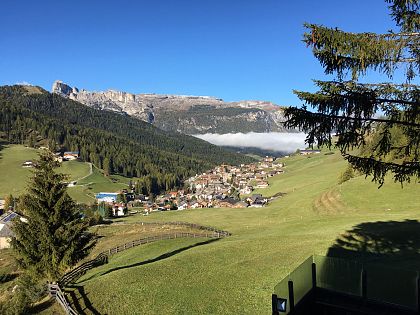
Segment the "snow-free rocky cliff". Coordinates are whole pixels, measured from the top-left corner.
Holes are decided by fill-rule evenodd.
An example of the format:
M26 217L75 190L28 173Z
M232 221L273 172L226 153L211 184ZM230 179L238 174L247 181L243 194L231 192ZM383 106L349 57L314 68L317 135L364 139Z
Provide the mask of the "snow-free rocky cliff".
M176 131L188 134L254 132L286 131L282 123L284 119L282 108L270 102L258 101L225 102L221 99L205 96L164 95L152 94L134 94L112 90L95 92L71 87L61 81L55 81L52 87L52 92L97 109L124 113L155 125L160 128L169 131Z

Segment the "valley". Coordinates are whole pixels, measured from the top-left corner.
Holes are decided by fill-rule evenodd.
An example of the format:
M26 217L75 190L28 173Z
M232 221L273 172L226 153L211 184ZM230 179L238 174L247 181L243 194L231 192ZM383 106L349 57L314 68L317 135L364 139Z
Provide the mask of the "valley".
M0 89L0 315L193 315L197 314L302 315L420 315L420 0L338 1L76 1L2 1L0 20L2 35Z
M219 227L232 233L230 237L209 244L196 246L201 240L187 239L160 241L127 250L112 257L108 264L92 269L74 285L85 293L78 303L87 303L99 313L129 314L158 313L164 308L167 314L192 313L222 313L269 314L271 310L269 303L274 286L308 256L314 254L327 255L332 248L339 246L338 240L343 236L354 235L354 244L346 249L356 255L361 245L385 262L407 268L420 268L418 256L402 256L378 250L373 243L364 243L362 235L372 233L385 242L396 242L405 231L419 224L420 186L415 182L402 187L389 179L381 189L363 176L358 176L340 185L337 184L339 175L345 168L345 163L337 152L328 155L324 153L312 156L296 156L281 160L285 165L285 172L269 179L270 187L259 192L268 195L281 192L285 195L263 208L231 209L227 208L211 209L207 208L155 213L147 217L136 215L116 220L123 223L183 221ZM373 230L365 229L370 223Z

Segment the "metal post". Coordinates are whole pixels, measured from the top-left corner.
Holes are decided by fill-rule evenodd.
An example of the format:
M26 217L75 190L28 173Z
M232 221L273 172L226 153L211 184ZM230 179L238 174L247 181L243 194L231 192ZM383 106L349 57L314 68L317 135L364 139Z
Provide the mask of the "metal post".
M275 315L279 315L279 312L277 308L277 296L276 294L272 294L272 314Z
M362 270L361 279L362 293L362 297L365 301L367 298L367 273L365 269Z
M417 272L417 282L416 280L417 288L417 311L420 315L420 278Z
M312 263L312 288L315 289L316 289L317 284L316 281L316 264L314 263Z
M289 296L289 300L290 306L289 305L290 311L290 312L294 311L294 305L295 307L294 298L293 281L289 280L288 283Z

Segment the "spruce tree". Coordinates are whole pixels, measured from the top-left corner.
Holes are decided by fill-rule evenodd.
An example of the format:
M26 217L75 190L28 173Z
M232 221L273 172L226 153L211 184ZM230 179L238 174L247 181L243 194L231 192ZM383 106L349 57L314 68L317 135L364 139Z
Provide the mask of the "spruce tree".
M387 173L393 174L395 181L406 182L413 178L420 178L420 86L413 83L420 70L420 0L387 0L392 17L399 28L398 33L390 31L384 34L368 33L353 33L313 24L304 24L308 31L304 36L303 42L312 48L314 55L323 67L326 74L336 74L333 81L314 81L320 91L314 93L293 91L304 103L300 108L292 107L286 109L286 126L300 129L307 133L306 143L331 146L337 146L346 160L357 170L367 175L371 175L381 186ZM367 70L377 71L391 81L395 73L404 71L404 82L360 83L359 77L366 75ZM371 145L371 150L362 150L367 145ZM399 138L395 141L396 133ZM373 146L371 139L375 139Z
M65 176L55 171L59 165L51 152L43 152L36 165L33 176L30 180L28 188L29 192L23 199L22 205L26 220L16 220L13 227L15 235L12 239L11 244L17 255L18 262L26 269L33 271L40 276L52 281L57 280L64 271L85 257L94 244L92 234L87 231L89 222L82 220L74 202L66 192Z
M4 210L6 211L10 210L14 210L15 206L15 200L12 194L8 194L10 195L6 196L4 206Z

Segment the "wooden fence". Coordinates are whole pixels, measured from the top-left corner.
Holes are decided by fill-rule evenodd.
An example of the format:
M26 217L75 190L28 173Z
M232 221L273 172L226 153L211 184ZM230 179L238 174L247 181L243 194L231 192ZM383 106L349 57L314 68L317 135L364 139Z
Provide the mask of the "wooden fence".
M48 284L48 291L51 296L55 297L58 302L68 314L73 315L78 314L69 305L61 288L69 284L74 282L88 271L93 268L107 263L110 256L133 247L157 241L170 239L183 238L208 238L215 239L222 238L232 235L229 232L211 227L185 222L141 222L132 224L151 225L157 225L161 226L166 225L179 226L183 226L198 230L200 231L194 233L188 232L175 232L152 236L143 238L126 243L107 250L101 253L95 258L84 263L67 273L59 280L58 284Z
M58 284L51 284L47 283L47 289L50 296L56 299L56 300L62 307L65 310L66 314L74 315L78 315L78 313L71 307L66 298L65 295Z

